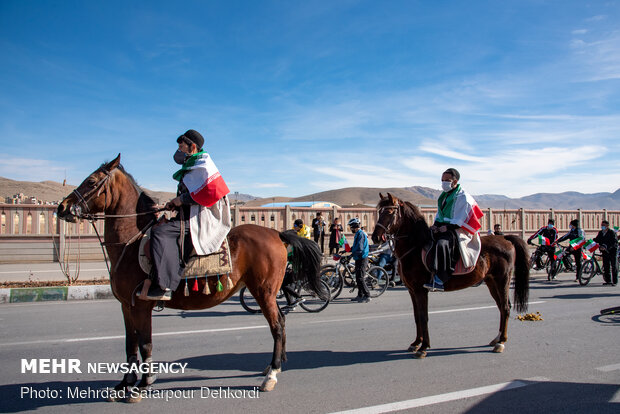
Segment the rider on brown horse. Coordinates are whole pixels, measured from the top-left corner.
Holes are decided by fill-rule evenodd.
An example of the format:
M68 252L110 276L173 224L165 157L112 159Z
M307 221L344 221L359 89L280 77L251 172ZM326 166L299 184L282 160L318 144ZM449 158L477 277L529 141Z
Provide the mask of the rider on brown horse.
M178 181L177 197L168 202L164 208L178 211L177 217L153 227L151 235L151 253L153 264L152 276L153 282L147 294L149 300L170 300L174 290L179 286L184 270L184 261L194 248L199 255L205 255L218 250L231 228L229 203L226 197L229 190L208 153L203 151L204 138L196 130L189 130L177 139L178 149L173 157L176 163L182 165L181 169L174 174L173 178Z
M462 189L458 182L460 178L459 172L453 168L449 168L441 176L443 192L438 199L438 209L434 224L430 227L433 233L434 243L430 253L432 267L435 273L431 281L423 286L431 291L443 291L445 282L449 280L454 270L459 257L459 243L472 238L481 227L479 220L483 214L472 197Z

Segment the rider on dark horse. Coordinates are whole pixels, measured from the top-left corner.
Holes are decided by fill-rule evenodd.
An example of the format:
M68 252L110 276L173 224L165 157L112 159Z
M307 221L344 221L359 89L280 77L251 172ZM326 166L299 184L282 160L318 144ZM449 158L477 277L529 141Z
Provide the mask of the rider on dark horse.
M181 281L184 270L184 261L194 248L198 255L206 255L218 251L231 228L230 209L226 196L229 192L228 188L211 158L203 149L204 139L200 133L191 129L177 138L178 149L174 155L174 161L183 166L172 177L179 182L176 197L165 205L166 209L177 211L177 216L154 227L151 232L152 282L147 295L149 300L169 300ZM183 230L183 238L179 237Z
M465 192L458 183L460 176L459 172L453 168L449 168L441 176L443 192L438 199L438 209L434 224L431 226L434 242L430 252L431 266L434 273L431 281L423 286L432 291L443 291L445 283L451 278L460 255L459 243L466 243L476 235L481 226L479 220L483 214L472 196ZM468 259L464 255L463 259Z

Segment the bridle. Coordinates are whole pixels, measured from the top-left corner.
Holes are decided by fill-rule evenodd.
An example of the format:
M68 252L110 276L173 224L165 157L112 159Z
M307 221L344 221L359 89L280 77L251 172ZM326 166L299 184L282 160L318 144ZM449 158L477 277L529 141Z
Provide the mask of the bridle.
M398 220L400 213L400 207L397 205L388 205L390 206L385 206L377 209L378 214L379 218L383 212L387 210L395 210L395 213L393 213L389 224L386 226L382 224L377 221L376 225L384 230L386 236L390 236L393 238L397 238L397 235L394 235L391 231L391 229Z
M77 203L72 205L69 212L75 217L79 219L83 219L90 222L100 243L110 278L111 274L108 262L108 258L104 246L115 245L122 245L123 249L121 254L114 269L116 271L125 253L128 246L143 236L149 228L153 226L157 220L155 219L151 220L144 228L140 230L126 242L104 242L101 237L97 228L94 224L95 220L101 220L109 218L125 218L153 214L166 210L164 207L144 212L116 215L104 214L107 207L107 198L109 190L109 181L112 177L112 173L104 168L99 168L105 175L94 187L84 194L80 193L77 188L72 191L78 201ZM100 197L102 190L104 193L104 206L102 214L91 213L88 205L96 191L96 197ZM82 213L82 206L84 210Z
M102 220L108 218L125 218L146 215L165 211L164 207L144 212L116 215L105 214L105 210L107 207L107 198L109 190L109 182L113 173L103 168L100 170L107 175L102 179L91 189L84 195L75 189L72 192L78 200L78 203L72 205L70 209L70 213L77 218L86 220L92 222L95 220ZM97 192L96 197L100 196L104 189L104 207L103 214L90 213L90 209L88 205L94 193Z

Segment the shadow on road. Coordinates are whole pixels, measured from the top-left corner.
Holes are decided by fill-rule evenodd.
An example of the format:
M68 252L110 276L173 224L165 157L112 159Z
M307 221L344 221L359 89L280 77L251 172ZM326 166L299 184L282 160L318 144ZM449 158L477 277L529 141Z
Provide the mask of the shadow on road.
M529 385L525 387L494 393L481 401L465 412L474 414L485 413L521 414L525 412L540 413L595 413L599 414L620 412L620 403L612 402L616 393L620 390L620 386L616 384L577 383L561 382L543 382Z

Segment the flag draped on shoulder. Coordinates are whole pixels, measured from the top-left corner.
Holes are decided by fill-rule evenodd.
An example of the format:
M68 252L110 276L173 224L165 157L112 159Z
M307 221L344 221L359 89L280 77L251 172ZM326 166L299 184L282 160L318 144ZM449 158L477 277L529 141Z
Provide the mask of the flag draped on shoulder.
M455 189L449 192L443 192L438 199L438 209L436 217L437 222L449 224L454 224L472 234L478 232L481 227L480 219L483 217L483 213L472 196L465 192L459 184Z
M174 173L173 178L178 181L182 181L188 189L193 200L205 207L210 207L230 192L219 171L209 154L203 151L192 155L186 160L181 169Z

